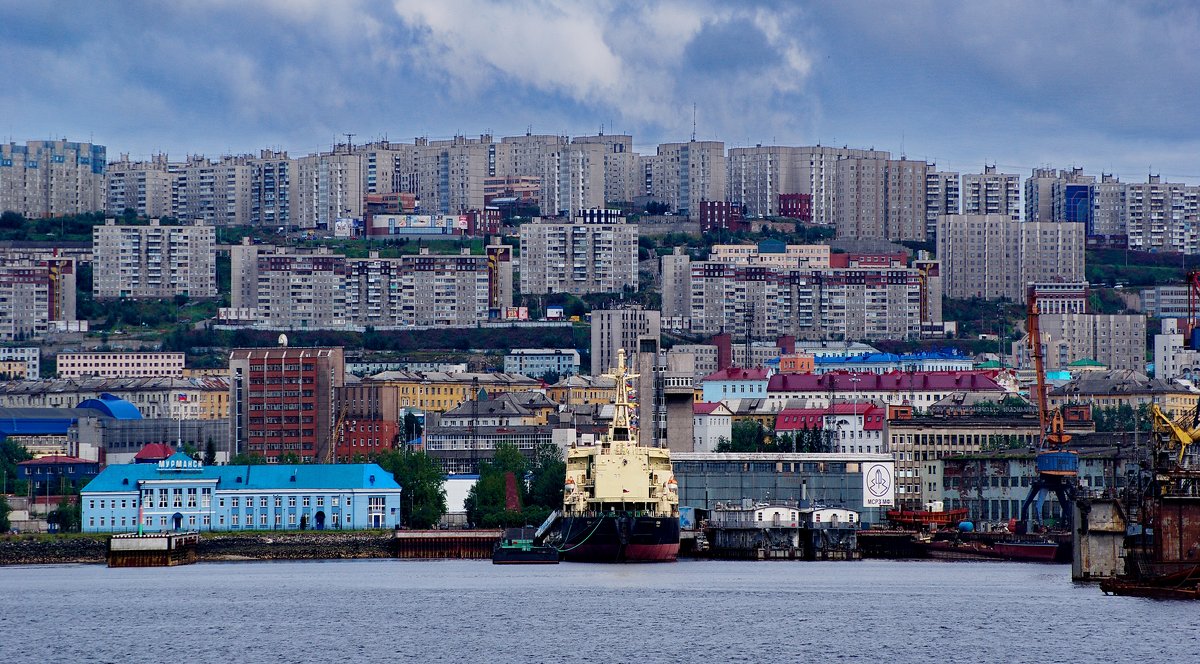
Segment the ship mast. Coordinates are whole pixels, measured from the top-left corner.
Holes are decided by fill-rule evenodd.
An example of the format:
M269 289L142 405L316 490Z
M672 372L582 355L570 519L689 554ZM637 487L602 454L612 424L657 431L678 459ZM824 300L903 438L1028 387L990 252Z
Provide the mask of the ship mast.
M608 438L610 442L621 442L626 443L635 440L635 431L636 427L633 423L633 406L629 399L629 388L628 381L638 376L627 371L625 349L618 349L618 364L615 370L603 375L615 380L616 395L614 406L614 414L610 429Z

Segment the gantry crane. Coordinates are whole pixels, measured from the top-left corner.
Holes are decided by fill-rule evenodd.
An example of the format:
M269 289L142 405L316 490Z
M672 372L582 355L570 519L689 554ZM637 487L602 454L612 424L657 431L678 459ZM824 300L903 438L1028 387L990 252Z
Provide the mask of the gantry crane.
M1157 404L1151 404L1150 409L1150 415L1159 453L1178 447L1178 452L1174 463L1180 468L1184 467L1184 462L1189 446L1200 438L1200 406L1194 408L1183 416L1173 420L1162 411ZM1165 466L1170 459L1160 459L1160 465Z
M1044 361L1039 322L1039 313L1035 288L1030 284L1027 294L1027 337L1036 373L1036 403L1041 434L1036 447L1036 460L1037 474L1021 507L1021 525L1026 533L1030 531L1029 507L1037 502L1033 521L1040 525L1042 508L1047 495L1053 492L1057 498L1065 520L1070 520L1072 502L1076 494L1078 469L1078 456L1076 452L1064 448L1071 436L1065 432L1061 411L1055 409L1052 413L1048 408Z

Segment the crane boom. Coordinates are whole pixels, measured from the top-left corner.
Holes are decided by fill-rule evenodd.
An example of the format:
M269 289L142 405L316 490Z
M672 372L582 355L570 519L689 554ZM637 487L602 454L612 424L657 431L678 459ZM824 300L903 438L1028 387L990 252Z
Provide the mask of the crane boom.
M1027 337L1034 363L1036 377L1036 404L1038 413L1040 430L1044 436L1047 429L1047 415L1048 411L1043 352L1042 348L1039 321L1039 315L1035 286L1029 285L1027 293Z

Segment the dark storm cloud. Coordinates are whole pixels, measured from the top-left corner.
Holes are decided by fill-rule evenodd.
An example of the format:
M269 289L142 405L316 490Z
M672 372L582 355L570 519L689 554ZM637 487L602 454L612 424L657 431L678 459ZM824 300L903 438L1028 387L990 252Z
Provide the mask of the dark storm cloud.
M418 135L542 132L628 131L640 146L688 138L696 104L697 136L739 145L750 143L846 143L884 148L958 169L978 169L985 160L1024 169L1039 165L1077 165L1139 177L1149 169L1200 181L1196 157L1200 144L1200 12L1192 5L1092 2L720 3L515 0L511 2L395 0L391 3L306 0L178 2L34 3L0 0L0 132L17 140L56 135L96 139L116 154L245 152L276 145L298 154L326 147L341 132L406 140Z

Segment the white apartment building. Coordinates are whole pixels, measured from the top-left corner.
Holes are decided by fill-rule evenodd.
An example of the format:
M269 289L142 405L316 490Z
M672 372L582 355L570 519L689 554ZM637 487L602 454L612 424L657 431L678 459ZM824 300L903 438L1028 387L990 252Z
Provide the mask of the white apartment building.
M525 294L569 293L575 295L622 292L625 288L638 289L638 225L625 223L624 217L611 210L584 211L571 222L558 222L539 218L520 227L520 291Z
M123 214L126 209L132 209L139 217L154 218L176 215L173 207L172 188L173 176L169 171L167 156L162 154L154 155L150 162L131 162L127 154L122 154L119 160L108 165L106 178L107 189L106 213L115 216Z
M66 379L98 377L110 378L167 377L182 378L184 374L184 366L185 354L181 352L62 352L56 357L58 378Z
M1126 184L1126 198L1125 219L1129 248L1145 251L1172 251L1192 254L1200 252L1200 187L1174 183L1164 183L1159 175L1151 175L1146 183Z
M171 164L172 184L172 206L175 217L185 222L202 222L212 225L246 226L252 222L252 192L253 167L239 158L226 157L217 162L201 157L191 157L183 164Z
M1139 314L1100 314L1064 313L1041 315L1039 323L1045 361L1048 367L1066 367L1073 362L1092 360L1102 363L1110 370L1127 370L1144 372L1146 363L1146 318ZM1013 343L1013 352L1018 368L1033 367L1027 341L1023 339Z
M937 254L940 259L946 295L957 298L980 297L986 299L1006 298L1015 302L1024 302L1026 284L1037 282L1063 282L1076 283L1084 281L1085 229L1081 223L1021 222L1003 214L965 214L940 218L937 236Z
M21 146L15 143L0 144L0 211L14 211L28 218L36 218L93 212L104 209L106 201L105 177L106 167L106 148L101 145L61 140L32 140Z
M1021 209L1020 204L1021 192L1019 175L999 173L994 165L990 166L985 165L984 172L976 174L965 174L961 175L962 214L967 215L996 214L1005 215L1016 221L1021 220Z
M96 298L169 298L179 294L193 298L210 298L217 296L215 261L215 228L201 223L191 226L164 226L154 219L147 225L118 225L114 219L107 219L104 225L93 228L94 278L93 292Z
M1109 174L1102 174L1100 181L1095 184L1093 198L1093 214L1092 227L1089 231L1089 235L1108 236L1125 235L1127 231L1127 193L1125 184L1120 182L1116 176Z
M926 175L926 239L935 238L937 227L937 220L940 216L961 214L961 193L960 176L959 172L943 171L937 171L935 165L930 163Z
M658 146L656 156L648 161L650 181L646 193L668 205L679 214L694 220L699 218L701 201L715 201L724 200L727 188L727 168L725 156L724 143L719 141L691 141L684 143L665 143Z
M732 441L732 412L723 402L709 403L696 401L693 405L693 434L694 444L693 451L710 453L716 451L717 447L722 440Z

